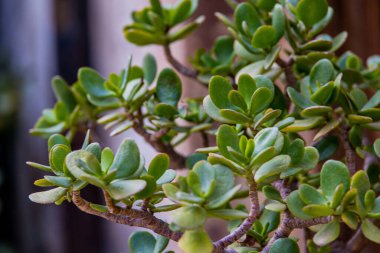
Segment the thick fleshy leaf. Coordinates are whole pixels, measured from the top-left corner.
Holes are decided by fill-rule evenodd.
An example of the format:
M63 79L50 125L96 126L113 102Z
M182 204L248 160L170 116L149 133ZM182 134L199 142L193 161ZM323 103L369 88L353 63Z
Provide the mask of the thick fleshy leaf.
M305 26L309 28L321 20L326 16L328 9L328 5L326 0L303 0L299 1L296 7L296 14L298 19L302 21L305 25Z
M48 142L48 149L49 153L50 151L54 145L58 144L62 144L70 148L70 143L65 136L64 136L60 134L53 134L53 135L49 137Z
M224 156L229 159L235 160L226 147L230 147L237 151L239 151L240 150L239 145L239 138L236 129L231 126L225 125L223 125L219 127L217 135L217 145L219 149L219 152Z
M154 157L149 165L148 172L148 174L152 176L157 180L162 176L169 167L170 159L169 161L169 157L167 154L161 153L163 154L159 154Z
M206 161L199 161L199 162L195 164L192 171L196 173L199 179L200 188L202 197L206 197L210 195L212 191L215 186L215 168L210 164Z
M182 90L182 86L180 78L178 76L172 69L167 68L163 70L162 70L159 75L158 77L156 89L156 95L159 101L173 106L176 106L181 96Z
M213 245L211 240L208 235L208 233L203 230L187 230L183 235L179 241L178 243L181 250L185 253L192 253L197 252L208 253L212 253L213 251Z
M327 224L323 225L321 229L314 235L313 240L315 244L322 247L323 246L327 245L337 239L340 233L340 225L338 220L334 219L333 221Z
M361 228L363 233L365 237L371 241L376 243L380 243L380 229L369 220L368 219L364 219L366 220L363 220Z
M162 37L156 36L152 33L146 31L135 29L125 29L124 32L125 38L130 42L139 46L143 46L151 44L162 44L164 41Z
M260 87L254 92L251 98L250 107L250 113L251 115L255 115L261 112L267 108L270 104L273 101L270 99L273 95L269 89L264 87Z
M153 55L149 53L145 55L143 61L143 66L144 78L148 84L151 84L155 78L157 70L157 64L155 59Z
M51 168L56 175L62 175L64 172L64 165L66 156L71 152L70 148L63 144L57 144L53 146L49 153L49 161Z
M300 251L298 245L294 240L287 238L281 238L277 240L276 240L270 248L269 253L285 253L283 252L290 253L299 253Z
M263 187L262 190L263 193L267 199L275 200L281 202L282 202L282 198L280 194L277 190L277 189L272 186L268 185L267 185Z
M256 172L254 176L255 181L258 182L262 182L266 179L279 174L286 170L288 167L291 161L290 157L287 155L279 155L267 162L262 165Z
M251 122L252 120L244 114L234 110L230 109L221 109L220 112L221 116L235 123L236 124L243 124Z
M155 237L148 232L146 231L136 231L138 232L134 232L129 238L128 241L128 245L131 252L132 253L139 253L154 252L156 241Z
M206 209L214 209L219 208L226 204L240 189L241 187L241 185L236 185L236 186L231 189L230 189L223 195L219 196L219 197L212 200L208 203L205 206Z
M60 101L64 103L67 108L70 112L73 111L77 103L73 93L68 85L65 80L58 76L57 76L52 79L52 87L56 97L57 97L58 101Z
M232 209L219 209L215 210L210 210L209 209L208 214L222 219L229 220L236 220L245 219L248 215L248 213L240 210Z
M214 76L210 81L209 87L209 91L212 102L219 108L223 109L224 108L230 108L231 104L228 98L228 95L232 88L231 84L223 77L219 76Z
M174 211L173 216L172 214L173 221L175 224L185 229L195 229L201 226L203 226L206 221L207 217L207 214L205 210L198 206L194 205L192 206L188 206L182 207Z
M224 123L233 124L235 123L231 120L225 118L220 114L220 110L213 102L210 96L208 95L204 98L203 103L203 107L206 113L213 119L221 123Z
M373 108L377 107L380 103L380 91L377 91L371 98L363 107L362 110Z
M312 88L315 92L316 88L315 84L317 81L322 85L332 80L334 73L334 68L331 62L327 59L322 59L315 64L311 70L310 75L310 82L315 85Z
M313 106L317 106L317 104L308 99L303 96L293 88L291 87L290 86L287 90L289 96L293 103L300 108L303 109Z
M78 74L78 79L87 93L95 97L107 97L113 95L109 91L105 89L104 84L105 80L104 79L99 73L92 69L87 67L84 67L79 69Z
M360 170L353 175L351 179L351 188L353 188L357 189L357 193L359 197L359 198L363 203L364 205L364 199L366 192L370 189L371 185L368 176L366 172L362 170Z
M140 153L138 148L135 142L131 139L126 138L120 145L118 149L111 167L110 171L117 170L115 177L116 178L125 178L131 175L138 169L140 162Z
M243 96L247 104L250 104L251 99L252 95L256 89L256 85L255 81L250 75L246 74L243 74L239 76L238 83L238 89L239 93Z
M346 211L347 212L343 212L341 216L343 222L353 230L356 230L358 226L359 222L359 218L354 212Z
M288 196L287 201L287 205L291 213L295 216L301 219L303 219L305 220L313 218L313 216L311 216L303 212L303 207L304 209L305 204L301 199L299 195L299 193L296 189L296 191L294 191Z
M243 22L245 22L247 26L248 30L250 34L253 34L259 26L261 26L259 15L255 9L253 8L251 4L247 3L242 3L238 5L238 6L235 10L234 16L235 16L236 25L240 33L241 33L245 34L245 30L243 27Z
M60 187L58 187L47 191L37 192L29 195L29 199L34 202L40 204L48 204L53 203L56 201L57 201L65 195L67 191L67 189Z
M233 90L229 92L228 97L232 105L233 105L239 108L244 111L248 110L247 109L247 104L244 99L243 95L241 95L241 93L235 90Z
M101 169L103 173L107 173L109 169L112 164L114 158L114 154L112 150L110 148L106 147L107 148L104 148L101 154Z
M377 156L380 157L380 138L378 138L374 143L374 150Z
M275 40L276 42L279 41L284 34L285 29L286 19L283 9L282 5L278 4L277 3L274 7L272 14L272 26L274 27L275 31Z
M251 42L253 47L258 48L268 48L272 46L275 42L276 36L276 32L274 28L272 26L268 25L263 25L257 29L253 35L252 41Z
M324 164L322 168L320 178L321 176L321 188L323 193L327 198L331 200L333 197L336 188L339 184L343 184L345 193L348 190L350 181L350 177L348 169L345 164L341 163L343 162L333 160L329 160Z
M314 118L309 118L301 120L294 120L296 121L292 124L282 129L282 131L287 132L300 132L312 129L319 126L324 123L325 119L322 117L312 117Z
M143 180L135 179L137 180L117 180L113 181L108 185L106 189L110 194L113 199L117 200L121 200L137 193L143 190L146 186L146 182Z
M274 147L277 155L282 149L284 144L284 138L281 132L275 127L269 127L271 128L266 128L262 130L254 137L254 141L255 145L253 155L254 153L254 156L258 154L269 147Z
M327 136L320 140L315 146L317 149L319 153L319 161L322 161L327 159L331 157L336 151L338 147L339 141L338 137L330 135L331 136Z
M304 203L309 205L312 204L325 204L326 202L326 200L320 192L318 191L312 186L306 184L302 184L299 188L299 195L301 199L302 199Z
M334 210L324 205L315 204L311 204L304 207L302 208L303 212L314 217L320 217L332 215L334 212Z

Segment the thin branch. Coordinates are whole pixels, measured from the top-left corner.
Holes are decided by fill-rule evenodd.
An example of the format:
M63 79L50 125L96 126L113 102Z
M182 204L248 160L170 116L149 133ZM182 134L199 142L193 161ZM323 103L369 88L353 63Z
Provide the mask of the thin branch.
M287 83L285 88L290 86L291 87L295 87L297 82L297 80L293 72L292 67L294 63L294 59L292 58L288 59L290 60L286 62L280 58L276 58L278 59L276 61L279 66L284 69L286 80Z
M167 44L164 48L165 55L170 64L174 67L177 71L185 76L195 79L197 79L198 73L198 72L192 69L190 69L183 65L176 59L174 57L172 54L170 47Z
M340 129L342 142L343 142L343 146L345 154L346 164L349 170L351 175L355 174L356 170L356 155L354 150L350 143L349 138L349 127L346 125L344 123Z
M291 191L286 185L284 180L279 180L272 183L273 188L274 187L278 190L280 194L282 199L285 200L286 200L286 199L290 193Z
M166 153L171 159L171 165L173 169L182 169L186 167L185 164L185 157L175 151L173 147L169 144L165 144L161 139L157 139L156 136L154 136L147 132L143 126L144 124L141 114L140 114L136 116L137 117L131 116L131 117L134 121L133 129L141 136L143 137L146 142L150 144L153 148L160 152Z
M306 228L314 225L321 224L325 224L330 222L333 218L331 216L316 218L308 220L303 220L293 217L289 217L291 216L288 210L283 213L284 216L278 229L277 229L269 242L264 248L261 253L268 253L271 247L275 241L281 238L288 237L293 230L297 228Z
M112 212L100 212L95 210L91 208L90 203L82 198L79 191L73 191L72 194L72 199L74 204L83 212L103 218L109 221L125 225L132 226L140 227L149 229L156 233L171 239L171 240L178 241L182 235L182 233L176 232L171 231L167 223L155 217L149 213L141 212L143 215L136 211L138 210L133 210L133 211L141 215L140 218L111 213ZM112 204L108 202L109 205L113 205L113 201Z
M258 195L257 190L257 186L251 175L247 177L247 182L249 186L249 196L251 204L250 212L248 216L239 227L228 235L222 238L214 243L214 252L223 252L226 247L235 242L244 235L248 232L252 225L259 215L260 209Z

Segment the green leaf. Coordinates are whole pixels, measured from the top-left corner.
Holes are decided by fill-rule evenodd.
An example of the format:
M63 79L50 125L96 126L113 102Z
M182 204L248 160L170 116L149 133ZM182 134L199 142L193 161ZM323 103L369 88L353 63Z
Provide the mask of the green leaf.
M185 253L192 253L197 252L208 253L212 253L213 251L213 245L211 240L208 235L208 233L203 230L187 230L183 235L179 241L178 243L181 250Z
M172 43L176 41L184 38L194 31L195 30L204 22L205 18L204 16L199 16L198 18L193 21L195 22L191 22L178 29L177 28L175 32L170 32L167 36L167 42ZM164 41L160 43L165 43Z
M281 4L276 4L274 7L272 14L272 26L274 27L275 31L275 40L276 42L279 41L284 34L285 30L286 18L284 13L283 8Z
M354 212L346 211L347 212L343 212L341 216L343 222L349 227L353 230L356 230L359 223L359 219L357 215Z
M326 105L329 103L331 95L333 94L335 88L334 86L334 82L331 81L324 85L320 88L316 90L314 94L310 97L312 101L318 104L319 105Z
M88 145L85 149L87 151L93 154L98 160L100 163L101 157L101 148L99 143L92 143Z
M53 146L49 153L49 161L52 171L57 175L62 175L64 172L64 165L66 156L71 152L70 148L63 144L57 144Z
M143 180L136 179L134 180L115 180L110 183L106 188L109 193L113 199L117 200L121 200L124 199L141 191L146 187L146 182Z
M120 145L118 149L113 162L110 170L112 171L116 170L117 171L115 177L116 178L125 178L131 175L138 169L140 162L140 153L138 148L135 142L131 139L126 138Z
M212 51L220 62L228 64L231 60L233 56L233 46L234 40L232 37L228 36L219 36L216 40L213 47Z
M370 189L371 185L368 176L366 172L362 170L360 170L353 175L351 179L351 188L353 188L357 189L357 191L359 198L362 202L364 205L364 199L366 192Z
M139 177L146 182L146 185L144 189L135 194L135 197L139 199L144 199L149 197L156 191L157 187L156 180L153 176L146 174Z
M151 84L155 78L157 71L157 64L155 59L153 55L149 53L145 55L143 59L143 62L142 66L144 74L144 78L148 84Z
M281 130L284 132L300 132L312 129L319 126L325 122L323 121L325 121L323 117L312 117L314 118L309 118L301 120L295 120L295 122L293 124L286 127Z
M380 91L377 91L363 107L363 108L360 109L363 110L372 108L376 108L380 103Z
M151 44L163 44L164 42L163 38L158 36L155 36L155 34L146 31L135 29L125 29L124 32L125 38L130 42L139 46L143 46Z
M249 34L253 34L259 26L261 26L259 15L255 9L253 8L251 4L247 3L242 3L238 5L238 6L235 10L234 16L235 18L236 25L240 33L245 34L245 30L243 27L243 22L245 22L248 28Z
M29 195L29 199L33 202L40 204L48 204L53 203L61 198L66 194L67 190L67 189L61 187L57 187L47 191L37 192Z
M230 147L237 151L239 151L240 150L239 145L239 139L237 131L231 126L225 125L223 125L219 127L217 135L217 145L219 149L219 152L225 157L229 159L236 160L230 153L226 147Z
M171 182L175 179L176 175L176 172L174 170L170 169L169 169L167 170L166 170L164 174L156 181L157 185L160 185L165 184Z
M79 69L78 74L78 79L87 93L95 97L103 97L101 98L112 96L111 92L105 89L104 84L105 80L104 79L99 73L92 69L87 67L83 67Z
M253 35L252 41L251 42L253 47L258 48L268 48L272 46L275 42L276 38L276 31L272 26L268 25L263 25L257 29Z
M324 84L332 80L334 75L334 68L331 62L327 59L322 59L315 64L311 70L310 75L310 82L315 85L312 86L313 91L315 91L317 87L316 88L315 84L317 81L323 85Z
M231 109L221 109L220 112L221 116L237 124L243 124L248 123L252 121L251 118L248 117L242 113L239 112Z
M131 233L133 234L128 238L128 243L131 253L139 253L154 252L156 241L155 237L148 232L146 231L139 231Z
M277 189L272 186L268 185L267 185L263 187L262 190L263 193L267 199L275 200L281 202L282 202L282 198L280 194L277 190Z
M152 159L152 160L149 165L148 172L148 174L152 176L157 180L162 176L169 167L170 161L169 156L166 154L162 153L157 155Z
M321 139L315 146L317 148L319 155L319 161L323 161L331 157L336 151L338 147L339 141L338 137L330 135L331 136L327 136Z
M380 243L380 229L375 225L368 219L364 219L362 222L362 224L361 228L363 233L365 237L371 241L376 243Z
M221 207L227 203L240 189L241 187L241 185L237 185L231 189L228 190L225 194L218 197L212 200L205 205L205 208L208 209L216 209Z
M72 180L71 179L67 177L49 176L44 176L45 179L49 182L56 186L64 187L65 188L69 188L71 186L72 182Z
M162 253L163 251L167 246L169 242L169 239L164 236L158 235L157 235L155 248L154 249L153 253Z
M323 193L328 199L332 200L336 188L339 184L343 184L345 193L348 189L349 187L350 177L349 172L346 166L346 165L341 162L333 160L329 160L323 165L320 176L321 177L320 182L321 180L321 188Z
M57 144L61 144L66 146L70 148L70 143L65 136L64 136L60 134L54 134L50 136L48 140L48 151L50 152L54 145L55 146Z
M267 108L270 104L273 101L270 99L269 98L273 96L272 92L267 88L263 87L260 87L254 92L251 98L250 107L250 113L251 115L255 115L261 112Z
M254 138L254 141L255 145L253 155L255 156L259 154L261 152L269 147L274 147L275 149L275 153L277 154L282 150L284 143L284 138L281 132L275 127L269 127L259 131Z
M270 248L269 253L299 253L300 251L298 245L294 240L287 238L281 238L277 240L276 240Z
M316 104L310 100L304 97L293 88L292 87L288 87L287 91L290 98L295 105L302 109L304 109L313 106L317 106L317 104Z
M313 240L315 244L321 247L327 245L337 239L340 233L340 225L338 220L334 219L333 221L327 224L323 225L321 229L314 235Z
M195 164L192 171L196 173L199 179L199 183L201 194L200 196L205 197L209 196L215 186L215 168L210 164L206 161L199 161L199 162Z
M52 80L52 87L56 97L57 97L58 101L59 101L63 102L70 112L73 111L77 103L73 93L68 85L65 80L58 76L55 76Z
M101 169L104 174L106 174L110 168L112 164L114 158L114 154L112 150L109 148L107 147L102 151L101 156Z
M208 95L204 98L203 103L203 107L206 113L213 119L221 123L225 123L234 124L234 122L230 120L223 117L222 116L219 109L213 102L209 95Z
M172 217L175 224L185 229L195 229L199 227L203 226L207 219L207 212L202 208L198 206L194 205L190 206L188 206L182 207L174 211Z
M320 39L317 39L310 41L302 45L301 45L300 49L303 51L326 51L330 50L332 46L332 42L329 40Z
M231 84L223 77L219 76L213 76L210 81L209 87L209 91L210 95L212 101L217 107L222 109L231 107L231 104L228 98L228 95L232 88Z
M208 157L208 161L212 164L220 164L225 166L229 168L230 170L239 175L244 175L246 172L246 170L238 164L228 159L223 156L216 154L210 153Z
M325 204L326 202L326 200L320 192L318 191L312 186L306 184L302 184L299 188L299 195L300 197L304 203L309 205L314 204Z
M333 210L328 207L324 205L315 204L311 204L304 207L302 208L303 212L314 217L320 217L332 215L334 212L334 210Z
M28 161L27 163L26 161L26 164L32 167L43 171L49 172L53 171L51 169L51 167L44 165Z
M238 90L240 94L244 97L246 104L250 104L251 99L252 95L256 89L256 85L255 81L250 75L246 74L243 74L239 76L238 83Z
M182 86L181 81L178 76L172 69L166 68L160 72L157 82L156 93L156 95L159 101L176 107L179 100L181 96L182 90Z
M304 156L304 141L298 138L292 142L289 146L287 153L291 158L292 164L296 164L302 161L302 160Z
M265 179L269 178L278 174L279 174L287 169L291 161L290 157L287 155L280 155L275 157L269 161L263 164L256 172L254 176L255 181L259 183L265 181Z
M305 204L301 199L299 195L299 191L295 190L297 191L294 191L288 196L287 201L287 205L290 212L295 216L299 218L304 220L311 219L314 217L309 215L305 213L304 213L303 209L305 205Z
M328 9L328 5L326 0L300 0L297 5L296 8L296 14L298 19L304 23L306 27L310 28L311 27L326 16Z
M377 156L380 157L380 138L376 139L373 146L374 146L374 150Z
M178 115L179 112L178 112L177 108L171 105L163 103L158 103L154 108L154 113L158 116L166 118L171 120L174 119L175 115Z
M246 103L244 98L242 94L241 96L241 93L235 90L231 90L228 95L228 98L232 105L233 105L239 108L244 111L247 111L247 103Z
M170 25L173 26L185 20L188 16L187 14L190 12L192 6L192 2L189 0L183 0L179 2L179 3L173 11L173 14L170 21Z
M271 201L265 205L265 209L276 212L281 212L285 210L286 210L286 205L280 202L276 201Z

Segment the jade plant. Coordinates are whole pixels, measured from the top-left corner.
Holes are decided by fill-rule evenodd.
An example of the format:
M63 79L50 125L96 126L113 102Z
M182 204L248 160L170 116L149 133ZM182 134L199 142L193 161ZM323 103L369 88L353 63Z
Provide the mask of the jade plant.
M135 253L156 252L169 252L166 248L169 240L175 241L183 253L236 252L300 253L298 240L304 240L307 252L360 252L369 241L380 244L380 164L380 139L374 140L371 136L380 129L380 56L372 56L364 62L355 53L338 51L348 36L346 31L334 36L321 33L332 19L333 11L326 0L267 0L227 1L234 15L215 14L226 28L225 35L216 38L210 50L198 49L187 66L179 62L171 50L171 44L187 37L203 23L204 17L193 17L198 4L198 0L179 0L173 5L162 5L159 0L150 0L150 6L132 13L133 23L125 26L124 33L126 40L138 46L161 45L172 68L160 69L153 55L147 54L140 65L136 65L131 56L125 69L105 77L89 67L79 68L77 81L69 86L61 77L53 77L52 85L57 101L53 108L45 109L32 130L32 134L48 140L49 165L27 162L31 166L44 171L46 175L34 182L36 186L52 188L28 196L36 203L61 205L65 202L72 203L82 211L110 221L151 230L135 232L129 239L130 251ZM113 136L133 130L159 153L147 164L133 138L123 140L116 151L91 140L90 129L100 124ZM182 97L182 77L188 78L191 85L208 86L208 95L203 98ZM227 221L225 237L212 239L205 226L211 218ZM93 203L81 197L81 191L89 185L103 191L104 201ZM182 154L176 146L198 135L204 140L191 154ZM304 235L290 234L297 229L304 229ZM82 147L72 144L80 138L84 139Z

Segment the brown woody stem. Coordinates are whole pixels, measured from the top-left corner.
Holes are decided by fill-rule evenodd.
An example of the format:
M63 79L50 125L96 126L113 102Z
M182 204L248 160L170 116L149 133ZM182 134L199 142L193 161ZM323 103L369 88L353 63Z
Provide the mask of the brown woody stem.
M350 143L349 138L349 128L348 126L343 124L342 128L341 129L341 137L345 154L346 164L349 170L351 175L355 174L356 170L356 156L355 152Z
M182 233L176 232L171 231L167 223L157 218L151 214L147 212L143 212L138 210L128 209L122 209L114 205L111 199L106 199L107 205L116 213L108 212L100 212L95 210L91 208L90 203L82 198L79 191L73 191L72 194L72 199L74 204L83 212L103 218L109 221L130 226L140 227L149 229L156 233L175 241L178 241L182 235ZM122 210L121 213L118 209Z
M165 55L170 64L180 73L185 76L195 79L197 79L198 73L198 72L192 69L190 69L183 65L176 59L174 57L172 54L170 47L167 45L165 45L164 48Z
M260 209L258 195L257 190L257 186L251 175L247 177L247 182L249 186L249 196L251 204L251 208L248 216L238 228L228 235L222 238L214 243L214 252L225 252L225 248L235 242L248 232L254 222L259 215Z

